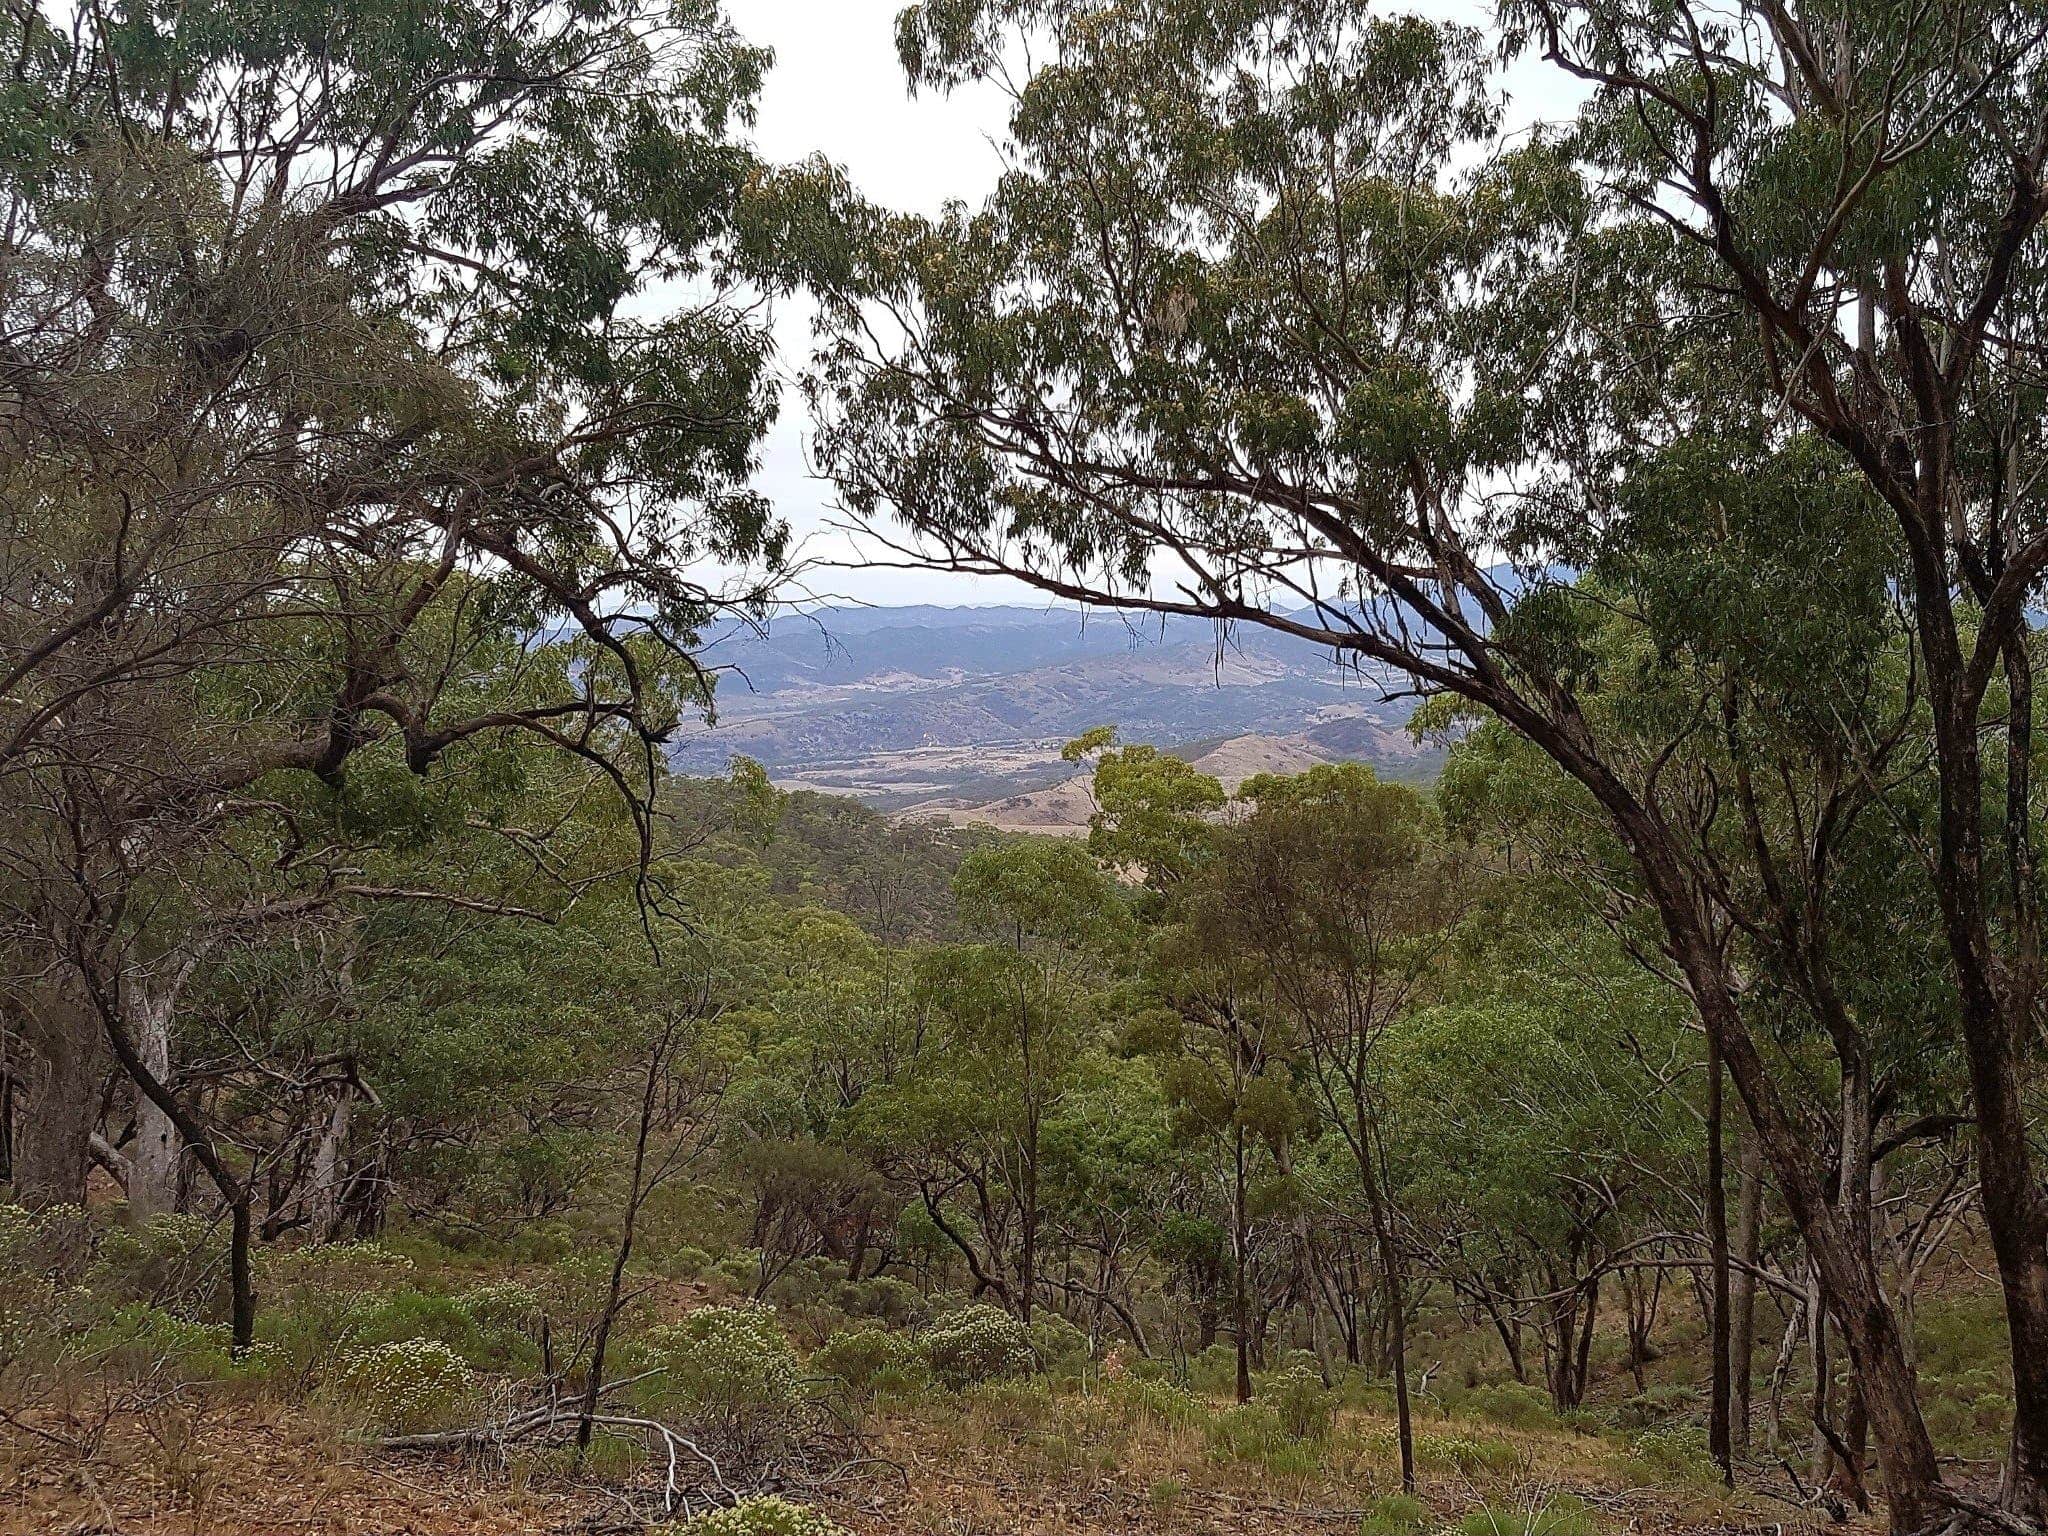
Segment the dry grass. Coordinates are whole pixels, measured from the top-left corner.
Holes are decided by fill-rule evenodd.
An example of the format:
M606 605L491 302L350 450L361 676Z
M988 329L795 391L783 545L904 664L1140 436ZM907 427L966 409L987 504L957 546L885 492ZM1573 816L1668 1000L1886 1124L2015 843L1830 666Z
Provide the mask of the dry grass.
M1196 1423L1162 1424L1113 1393L1024 1387L959 1395L929 1393L891 1406L873 1421L877 1453L904 1468L903 1479L879 1467L834 1487L825 1507L861 1536L1108 1536L1112 1533L1261 1536L1355 1533L1372 1498L1397 1486L1391 1425L1373 1414L1347 1410L1324 1440L1302 1447L1226 1435L1227 1411L1213 1404ZM597 1481L630 1481L637 1458L612 1456L579 1481L557 1460L480 1464L457 1457L397 1456L357 1447L314 1411L250 1394L188 1389L146 1411L117 1416L88 1458L20 1433L6 1437L0 1459L0 1536L278 1536L301 1532L324 1536L545 1536L624 1527L624 1506ZM1764 1530L1796 1512L1757 1497L1723 1497L1716 1488L1642 1485L1612 1442L1565 1432L1506 1431L1479 1424L1427 1425L1421 1495L1446 1529L1479 1508L1534 1508L1561 1490L1586 1501L1602 1533Z

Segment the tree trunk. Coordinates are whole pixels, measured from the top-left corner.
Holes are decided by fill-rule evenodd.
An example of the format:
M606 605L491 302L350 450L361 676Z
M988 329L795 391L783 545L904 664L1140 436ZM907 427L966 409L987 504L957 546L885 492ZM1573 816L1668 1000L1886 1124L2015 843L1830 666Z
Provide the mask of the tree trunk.
M245 1187L231 1208L230 1278L231 1282L231 1342L233 1355L239 1359L252 1347L257 1301L253 1284L251 1195Z
M140 1089L135 1092L135 1141L128 1155L131 1171L127 1192L130 1216L140 1222L177 1211L181 1156L178 1133L169 1116ZM171 1084L171 1033L174 991L158 993L139 985L132 989L137 1049L147 1070L164 1084Z
M1250 1402L1252 1395L1249 1352L1250 1346L1246 1275L1247 1244L1246 1223L1246 1158L1243 1127L1234 1127L1234 1166L1232 1208L1233 1320L1236 1356L1235 1396L1239 1403Z
M1731 1276L1731 1451L1746 1456L1752 1445L1752 1380L1756 1333L1757 1267L1761 1254L1762 1161L1754 1134L1742 1134L1738 1144L1738 1194L1733 1247L1738 1266Z
M310 1174L311 1186L307 1198L307 1211L311 1239L318 1244L333 1241L339 1228L339 1200L342 1184L341 1162L351 1120L354 1094L349 1081L337 1084L335 1100L314 1152Z
M1725 1189L1723 1142L1723 1071L1717 1031L1709 1025L1705 1031L1707 1046L1706 1143L1706 1207L1711 1265L1711 1363L1709 1447L1727 1485L1734 1484L1731 1427L1731 1380L1730 1255Z
M82 1030L66 1030L64 1018L45 1018L37 1034L37 1049L24 1084L26 1103L16 1125L12 1170L15 1198L24 1206L84 1205L91 1142L98 1110L102 1059Z
M1859 1232L1832 1207L1817 1176L1812 1151L1784 1103L1726 983L1719 958L1699 926L1674 897L1680 887L1675 873L1644 854L1654 837L1646 831L1630 841L1659 901L1667 933L1710 1030L1717 1030L1722 1055L1794 1221L1806 1242L1856 1371L1864 1384L1869 1419L1894 1531L1909 1532L1925 1527L1940 1509L1934 1493L1941 1480L1932 1442L1918 1403L1917 1378L1877 1276L1867 1228ZM2048 1303L2048 1259L2044 1259L2043 1303ZM2048 1438L2043 1438L2044 1465L2048 1465Z
M1413 1494L1416 1486L1414 1439L1408 1377L1405 1292L1403 1269L1394 1234L1387 1193L1382 1186L1376 1161L1378 1142L1374 1126L1361 1116L1360 1134L1356 1147L1376 1245L1379 1250L1387 1313L1397 1420L1397 1436L1403 1492Z

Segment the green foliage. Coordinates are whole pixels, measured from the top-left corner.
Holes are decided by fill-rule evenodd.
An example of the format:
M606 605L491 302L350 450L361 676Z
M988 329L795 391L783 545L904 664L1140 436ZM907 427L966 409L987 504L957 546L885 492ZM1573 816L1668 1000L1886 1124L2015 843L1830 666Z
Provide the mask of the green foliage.
M1359 1536L1422 1536L1433 1529L1435 1524L1432 1512L1422 1500L1414 1495L1396 1492L1376 1495L1369 1501L1360 1525Z
M1319 1440L1329 1432L1335 1416L1336 1394L1322 1382L1312 1368L1298 1364L1264 1379L1260 1387L1260 1398L1272 1406L1284 1431L1295 1440Z
M696 1424L750 1464L764 1464L780 1455L797 1427L795 1413L804 1399L802 1371L797 1356L772 1308L753 1303L699 1308L678 1323L656 1331L651 1340L666 1368L664 1388L686 1403Z
M817 1510L774 1495L743 1498L734 1505L681 1520L666 1528L674 1536L849 1536L845 1529Z
M936 1380L955 1389L1030 1372L1034 1362L1030 1339L1025 1327L1007 1312L984 1303L975 1303L934 1320L919 1337L919 1353Z
M1471 1388L1447 1400L1449 1405L1460 1414L1472 1414L1515 1429L1535 1429L1554 1426L1558 1419L1547 1394L1534 1387L1513 1381Z
M1705 1432L1700 1426L1680 1419L1629 1434L1630 1458L1638 1478L1646 1482L1674 1482L1705 1486L1715 1479L1717 1472L1709 1451Z
M1498 1475L1519 1470L1524 1464L1524 1454L1511 1443L1451 1432L1438 1433L1422 1432L1415 1436L1417 1462L1472 1477L1485 1474Z
M423 1338L415 1338L346 1349L324 1387L327 1394L367 1428L386 1433L405 1433L450 1427L464 1416L472 1401L476 1380L460 1356L443 1342Z
M1527 1503L1505 1504L1487 1503L1463 1517L1456 1528L1460 1536L1596 1536L1599 1526L1590 1506L1576 1496L1556 1493L1548 1498Z
M808 1364L813 1373L835 1377L859 1395L871 1393L878 1375L889 1368L900 1366L915 1356L915 1347L906 1339L878 1328L837 1331L811 1355Z
M340 1317L338 1333L345 1345L356 1349L426 1340L445 1347L472 1369L501 1374L522 1374L537 1368L541 1359L536 1336L540 1313L538 1298L527 1287L510 1282L482 1287L461 1295L405 1290L359 1300Z
M1106 1393L1118 1409L1142 1422L1169 1429L1187 1428L1204 1422L1211 1413L1208 1405L1183 1386L1164 1378L1132 1378L1110 1384Z
M159 1215L140 1227L121 1225L108 1228L99 1241L87 1284L111 1299L163 1304L182 1299L188 1307L201 1307L217 1289L226 1264L227 1237L224 1223L195 1215Z
M1043 1311L1035 1316L1026 1333L1035 1371L1051 1373L1060 1371L1086 1360L1090 1347L1087 1335L1077 1326L1057 1313Z
M122 1306L75 1341L78 1352L123 1373L145 1378L165 1369L181 1380L222 1382L240 1379L259 1379L268 1374L275 1360L271 1352L260 1345L239 1358L234 1355L227 1326L195 1321L138 1301Z

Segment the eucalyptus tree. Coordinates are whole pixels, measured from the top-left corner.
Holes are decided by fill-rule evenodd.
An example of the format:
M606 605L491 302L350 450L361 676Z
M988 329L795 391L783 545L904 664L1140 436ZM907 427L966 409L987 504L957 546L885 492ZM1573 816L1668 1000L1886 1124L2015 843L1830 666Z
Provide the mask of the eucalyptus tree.
M1349 1152L1372 1225L1389 1325L1402 1482L1412 1492L1415 1478L1405 1327L1408 1305L1399 1224L1387 1190L1384 1122L1388 1114L1375 1057L1387 1030L1421 1000L1455 909L1455 872L1424 799L1406 786L1381 784L1365 764L1322 765L1296 777L1258 776L1244 784L1239 797L1248 809L1231 831L1215 867L1227 937L1261 957L1306 1058L1305 1080Z
M104 1061L93 1034L170 1117L128 993L148 980L127 953L130 889L180 877L296 773L338 784L363 748L387 742L415 773L477 736L517 732L575 758L637 808L644 862L657 842L648 803L661 740L709 691L689 650L696 625L759 589L701 575L706 556L746 568L778 557L782 530L746 478L773 406L765 322L749 297L783 278L739 206L758 167L736 138L766 59L735 36L712 5L268 5L226 1L169 10L12 6L0 24L9 59L0 272L0 740L10 992L39 1064L24 1173L35 1196L76 1191L78 1085Z
M858 511L902 518L917 557L961 571L1002 573L1077 600L1262 625L1332 647L1370 673L1476 701L1581 784L1627 860L1817 1266L1865 1394L1894 1524L1912 1530L1972 1498L1942 1481L1899 1329L1863 1240L1861 1212L1815 1170L1800 1084L1755 1029L1734 934L1770 933L1803 975L1786 1000L1855 1074L1870 1042L1825 984L1826 939L1806 923L1832 870L1772 835L1883 804L1924 742L1932 758L1937 814L1913 848L1936 908L2010 1320L2020 1403L2007 1501L2034 1524L2048 1505L2048 1213L2022 1123L2036 992L2030 660L2023 613L2048 557L2030 493L2041 412L2032 366L2042 154L2038 21L2020 4L1653 10L1535 0L1511 6L1511 33L1596 89L1574 131L1504 138L1483 37L1342 2L1101 8L1075 0L931 0L904 13L898 44L914 87L990 81L1012 93L1008 174L984 205L925 220L861 216L856 269L820 352L821 452ZM1610 604L1567 577L1648 543L1728 577L1674 588L1664 613L1730 653L1774 635L1724 623L1795 565L1823 599L1785 638L1770 684L1697 695L1679 720L1603 722L1580 697L1596 665L1580 636ZM1685 796L1661 774L1672 741L1707 732L1768 735L1791 704L1831 776L1779 797L1755 774L1756 879L1731 890ZM1872 687L1899 630L1909 638L1909 692Z

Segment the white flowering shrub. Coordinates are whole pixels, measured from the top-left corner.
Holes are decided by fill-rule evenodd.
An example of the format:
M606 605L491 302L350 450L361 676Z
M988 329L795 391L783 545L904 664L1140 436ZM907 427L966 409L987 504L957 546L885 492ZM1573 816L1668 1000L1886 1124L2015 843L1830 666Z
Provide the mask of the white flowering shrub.
M920 1351L934 1378L954 1389L1031 1371L1035 1359L1025 1325L993 1305L978 1303L937 1319L927 1328L920 1342Z
M525 1330L537 1325L542 1309L540 1298L529 1286L513 1281L503 1281L474 1288L456 1297L457 1304L479 1327L510 1332Z
M103 1233L86 1284L113 1303L142 1302L163 1307L178 1302L185 1311L203 1311L218 1289L226 1270L227 1235L221 1223L194 1214L163 1214L138 1227L112 1226Z
M851 1536L851 1532L817 1510L774 1495L747 1498L730 1507L689 1518L669 1527L672 1536Z
M35 1213L15 1204L0 1203L0 1364L56 1348L90 1300L85 1292L67 1283L67 1271L77 1268L64 1262L65 1236L82 1230L87 1217L79 1207L62 1207Z
M413 1339L352 1349L344 1353L329 1383L330 1392L369 1427L387 1433L404 1433L442 1427L461 1417L471 1401L475 1383L469 1368L454 1350L436 1340Z
M795 1431L798 1413L804 1402L803 1375L795 1352L771 1308L753 1303L701 1308L651 1338L665 1360L667 1385L688 1404L697 1427L746 1464L763 1465L781 1456Z
M1334 1420L1335 1396L1325 1385L1312 1367L1295 1364L1271 1377L1265 1385L1263 1394L1275 1409L1285 1432L1296 1440L1319 1439L1328 1433Z

